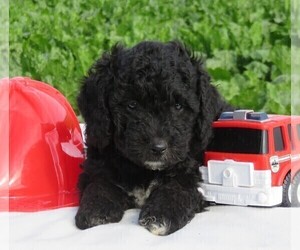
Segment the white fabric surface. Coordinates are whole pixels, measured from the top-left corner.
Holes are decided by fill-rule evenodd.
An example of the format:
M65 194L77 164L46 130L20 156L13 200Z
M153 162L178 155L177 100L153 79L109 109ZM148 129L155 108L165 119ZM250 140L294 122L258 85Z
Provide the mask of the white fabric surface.
M74 224L74 217L77 211L77 207L30 213L0 213L0 250L23 250L69 250L101 249L105 250L114 249L118 250L125 249L140 249L171 250L182 249L186 250L201 249L266 249L275 250L300 249L300 209L294 208L265 208L222 206L211 206L207 212L198 214L187 226L175 233L168 236L155 236L137 224L139 209L128 210L120 223L111 224L99 226L83 231L77 229Z

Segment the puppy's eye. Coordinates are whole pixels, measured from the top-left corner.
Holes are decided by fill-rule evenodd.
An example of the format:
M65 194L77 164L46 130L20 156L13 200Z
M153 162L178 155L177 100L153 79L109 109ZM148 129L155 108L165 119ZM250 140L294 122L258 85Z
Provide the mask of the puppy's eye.
M136 109L137 105L137 102L135 101L130 101L127 106L127 107L129 110L133 110Z
M179 111L183 109L183 106L181 104L177 103L175 105L175 109Z

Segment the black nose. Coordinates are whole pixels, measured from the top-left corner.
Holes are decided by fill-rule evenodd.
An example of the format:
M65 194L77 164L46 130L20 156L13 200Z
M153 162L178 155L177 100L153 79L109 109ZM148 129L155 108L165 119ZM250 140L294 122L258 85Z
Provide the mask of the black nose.
M165 140L158 138L154 138L152 144L151 148L152 152L156 154L160 154L164 153L167 148L167 142Z

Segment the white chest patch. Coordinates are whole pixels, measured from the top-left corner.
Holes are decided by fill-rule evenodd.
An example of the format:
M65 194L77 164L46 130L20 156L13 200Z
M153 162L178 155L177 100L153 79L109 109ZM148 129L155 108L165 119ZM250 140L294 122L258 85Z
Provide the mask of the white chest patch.
M143 206L146 200L150 195L155 186L159 185L157 181L152 181L148 187L149 188L138 187L133 189L132 191L128 192L128 195L133 197L135 198L135 202L136 204L139 208Z

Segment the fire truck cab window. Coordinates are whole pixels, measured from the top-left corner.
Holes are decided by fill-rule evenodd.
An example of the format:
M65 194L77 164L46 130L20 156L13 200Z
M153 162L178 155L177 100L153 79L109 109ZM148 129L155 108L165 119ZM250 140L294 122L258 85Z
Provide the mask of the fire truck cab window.
M300 140L300 124L297 124L297 131L299 142Z
M208 151L221 152L235 153L248 154L264 154L268 153L268 131L264 130L245 128L214 128L214 136L211 143L208 147Z
M291 145L292 149L296 148L294 146L294 140L292 134L292 129L291 124L288 124L288 132L289 138Z
M273 130L274 141L275 151L280 151L284 150L284 143L283 138L282 131L281 127L277 127L273 129Z

